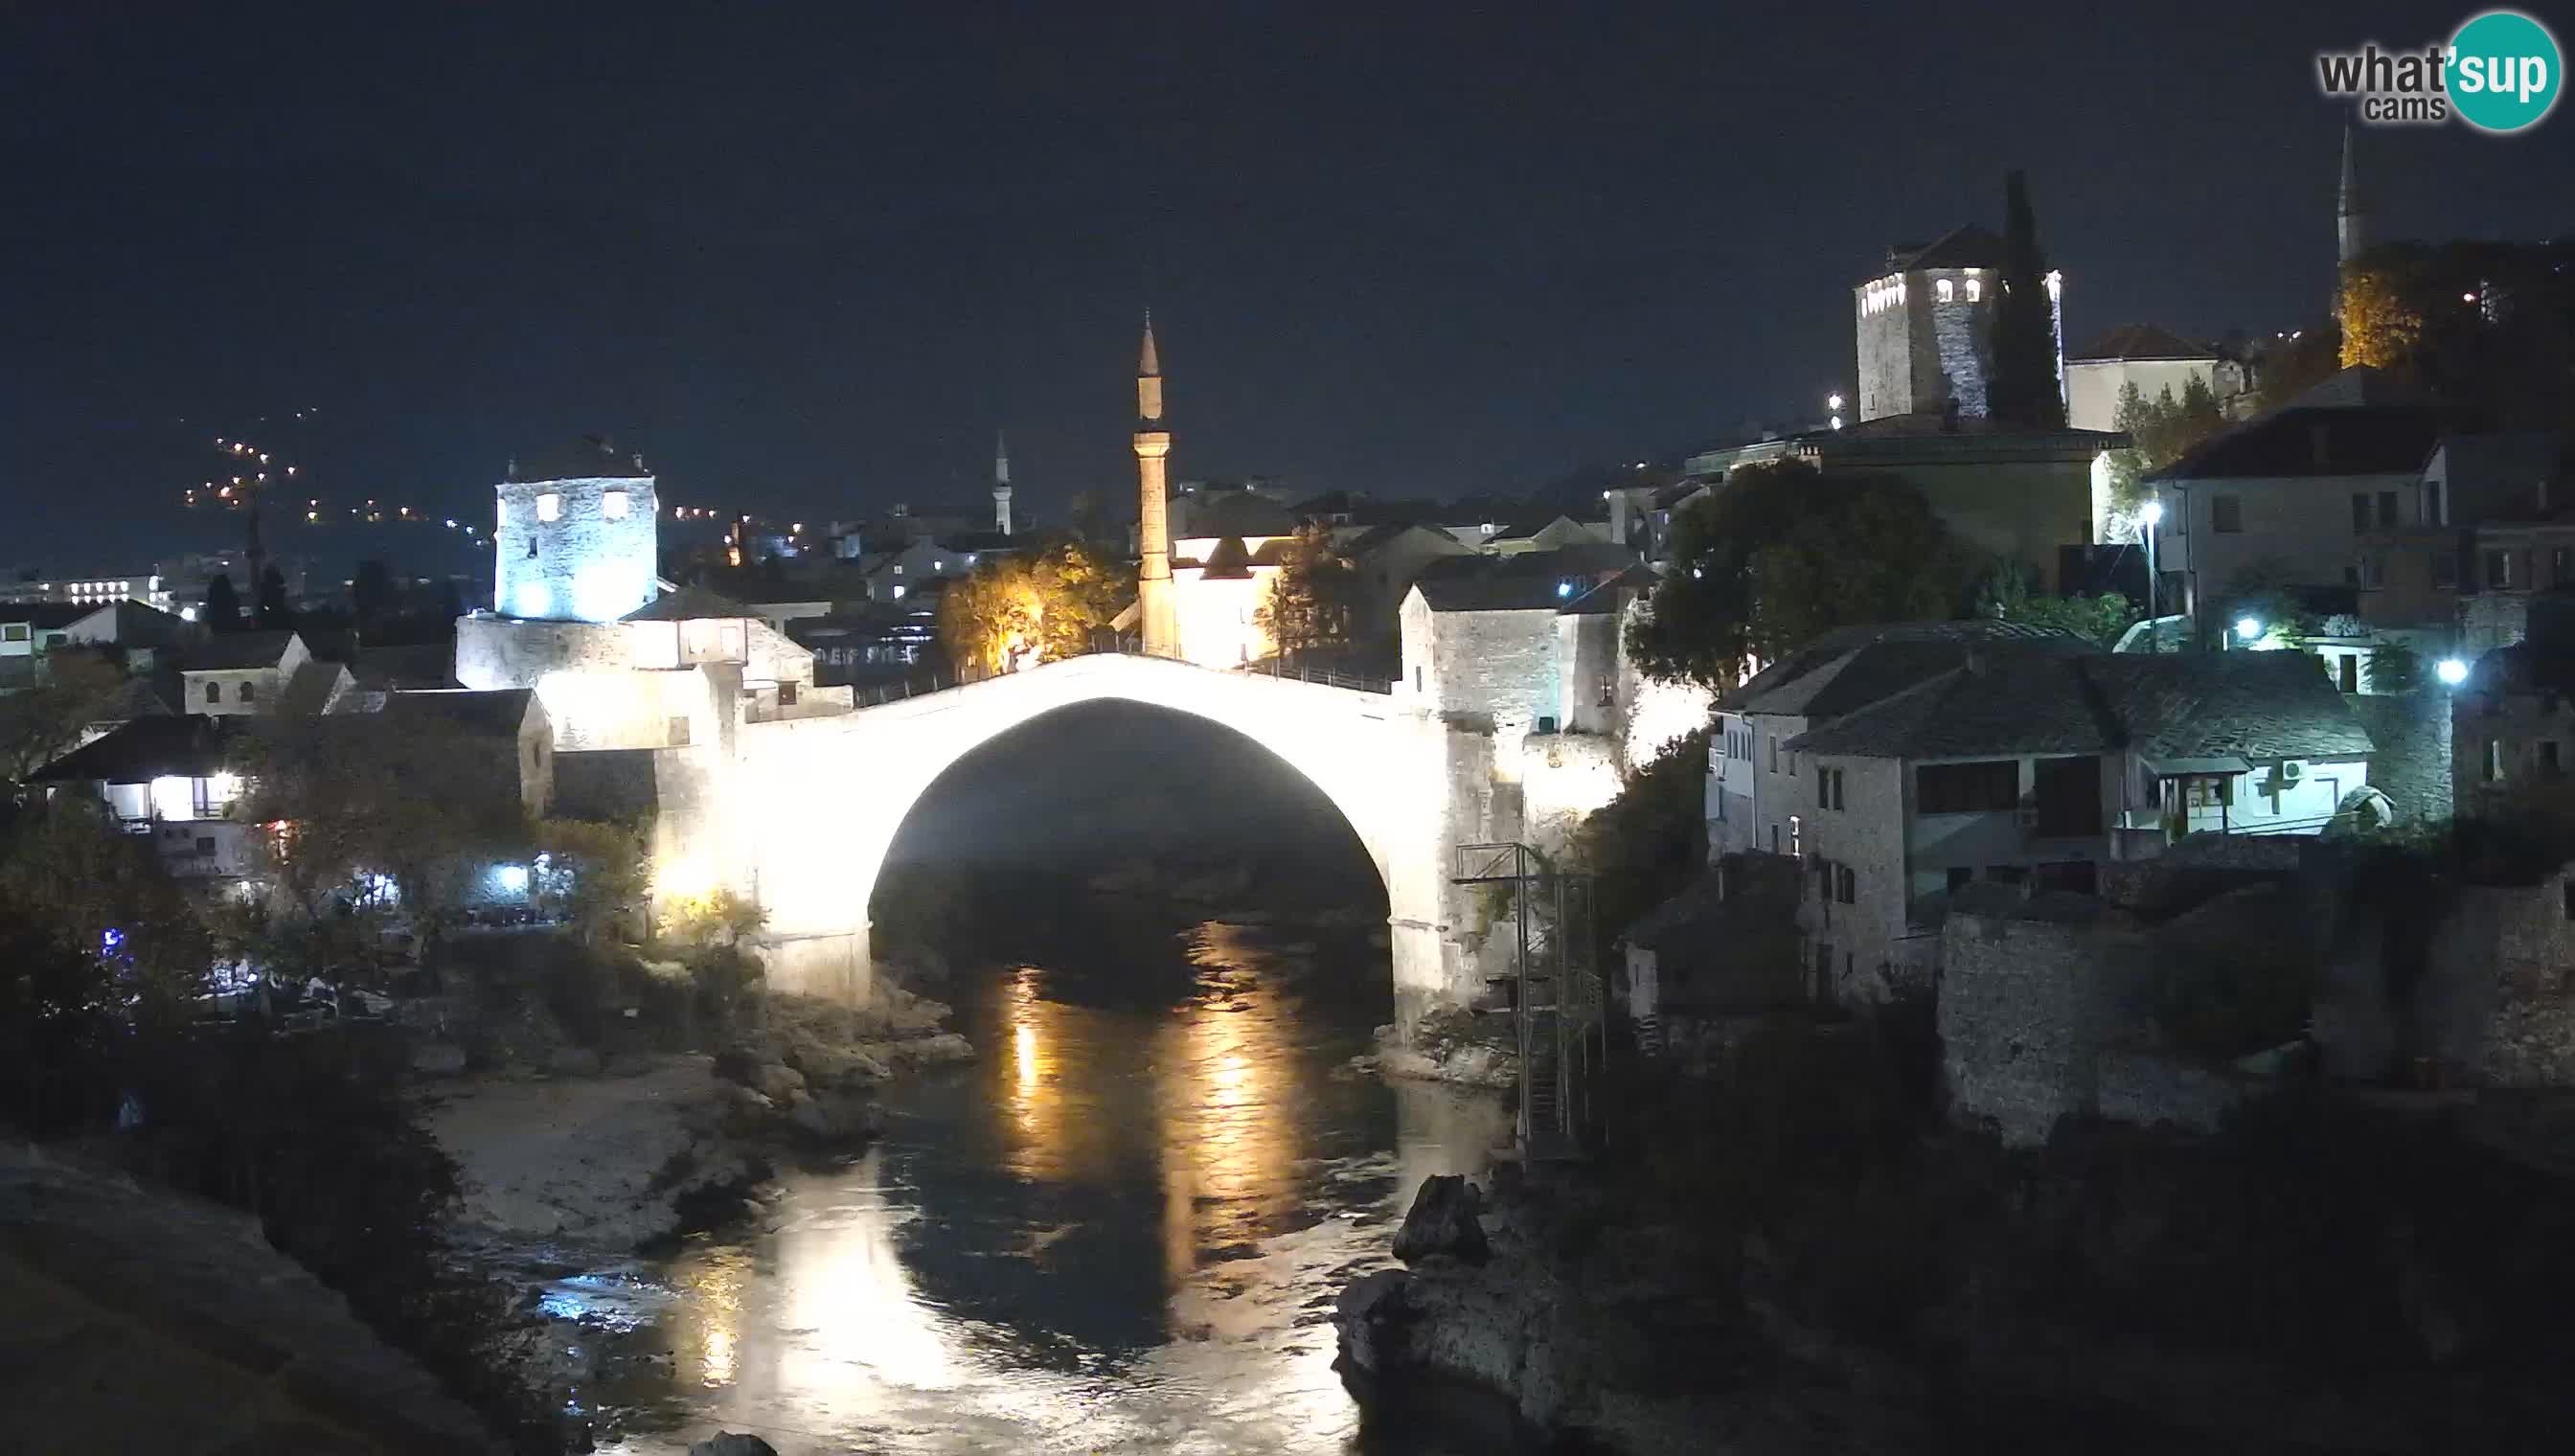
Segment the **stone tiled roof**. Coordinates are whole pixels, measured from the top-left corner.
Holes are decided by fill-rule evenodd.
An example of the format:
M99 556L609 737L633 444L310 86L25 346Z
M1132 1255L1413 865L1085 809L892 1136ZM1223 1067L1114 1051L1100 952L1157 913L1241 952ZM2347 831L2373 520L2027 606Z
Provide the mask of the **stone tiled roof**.
M1937 241L1926 245L1895 245L1888 250L1888 267L1879 274L1927 269L2002 268L2007 250L2003 239L1986 228L1972 224L1959 227Z
M2054 652L2093 651L2089 642L2065 630L1985 619L1859 625L1829 632L1771 664L1721 697L1719 706L1735 712L1779 712L1808 713L1804 698L1781 698L1774 701L1798 707L1766 707L1772 694L1865 648L1890 643L1944 643L1952 655L1944 666L1956 666L1966 647L1981 644L2044 644ZM1844 703L1839 711L1848 711L1873 698ZM1918 675L1887 689L1890 693Z
M0 604L0 622L28 624L39 630L57 630L65 628L97 611L99 605L43 602Z
M1990 654L1797 736L1787 745L1796 752L1935 759L2006 753L2091 753L2131 747L2153 758L2269 758L2365 756L2375 749L2369 735L2314 658L2295 652L2058 657L2024 653Z
M515 482L537 482L588 479L649 479L653 474L637 453L619 451L602 437L591 436L570 445L550 448L512 458L506 479Z
M2419 472L2445 431L2457 423L2455 412L2436 405L2376 405L2353 408L2291 406L2239 425L2208 440L2148 480L2178 481L2359 475L2399 475Z
M2131 324L2114 328L2094 339L2090 344L2067 355L2067 363L2126 360L2147 361L2214 361L2219 357L2214 349L2185 339L2157 325Z
M460 690L398 692L388 696L382 713L390 719L434 720L465 734L515 737L525 722L534 693L532 689Z
M187 671L240 671L276 668L285 655L288 643L297 637L292 630L216 633L186 649L182 666Z
M225 768L236 735L235 726L223 719L202 715L172 715L142 718L129 722L48 765L33 776L40 781L104 781L118 783L143 782L160 776L204 776Z
M628 622L679 622L715 619L750 618L758 615L740 602L702 587L688 586L664 595L620 620Z

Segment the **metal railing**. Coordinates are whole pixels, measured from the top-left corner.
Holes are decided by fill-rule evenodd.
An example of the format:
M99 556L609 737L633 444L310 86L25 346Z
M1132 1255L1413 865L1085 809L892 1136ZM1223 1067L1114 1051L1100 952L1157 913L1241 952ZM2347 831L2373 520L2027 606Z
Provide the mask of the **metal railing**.
M1602 981L1593 963L1593 880L1553 869L1536 849L1521 842L1462 844L1456 847L1453 883L1508 885L1515 942L1512 974L1487 978L1507 985L1519 1064L1519 1126L1525 1155L1533 1160L1577 1156L1582 1129L1590 1122L1589 1085L1593 1068L1606 1049Z
M1278 657L1266 661L1248 664L1236 671L1248 674L1383 695L1391 695L1394 688L1393 681L1382 677L1355 675L1305 665L1289 668Z

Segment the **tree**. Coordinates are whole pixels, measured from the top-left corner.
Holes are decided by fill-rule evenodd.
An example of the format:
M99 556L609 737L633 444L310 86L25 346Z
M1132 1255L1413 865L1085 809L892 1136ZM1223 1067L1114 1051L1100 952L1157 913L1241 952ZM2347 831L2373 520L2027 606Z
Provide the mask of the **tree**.
M92 726L112 716L124 692L125 676L99 652L59 646L43 660L43 673L32 687L0 696L0 798L14 797L35 771L76 746Z
M261 631L273 631L291 628L293 624L284 577L278 567L270 566L262 571L258 584L257 625Z
M1031 555L987 556L968 577L950 583L937 615L941 640L961 672L1000 673L1083 655L1091 650L1094 633L1111 625L1130 592L1128 578L1092 547L1077 539L1059 536Z
M359 562L351 585L351 603L354 622L361 632L372 635L380 631L395 612L395 592L389 571L382 560L373 558Z
M2028 430L2062 430L2066 420L2059 378L2054 308L2048 285L2049 269L2038 239L2023 172L2013 171L2007 177L2005 253L1993 319L1993 373L1988 395L1988 415L1997 422Z
M1349 561L1332 548L1327 529L1317 522L1302 523L1284 549L1281 567L1269 598L1256 610L1257 625L1268 635L1281 659L1350 647L1355 617L1357 574Z
M2166 386L2153 401L2146 401L2133 381L2121 387L2113 428L2130 436L2131 446L2111 453L2109 493L2113 515L2131 519L2145 502L2144 476L2168 467L2226 427L2212 390L2204 380L2195 375L2186 382L2182 398L2177 402Z
M532 883L540 903L568 917L583 940L594 944L604 939L619 918L644 900L650 889L650 865L642 836L630 825L551 817L535 826L541 869Z
M2106 649L2112 647L2141 614L2123 595L2112 591L2095 596L2079 595L2061 598L2030 593L2024 573L2013 564L1998 565L1979 595L1978 614L2005 621L2072 632Z
M2363 366L2390 371L2408 366L2423 339L2425 319L2417 303L2408 297L2406 272L2398 260L2384 251L2342 266L2337 312L2340 331L2340 361L2343 367Z
M2254 405L2258 413L2278 409L2331 376L2340 368L2340 325L2329 321L2294 332L2287 340L2277 340L2255 360Z
M664 904L660 924L662 936L691 947L737 946L744 936L757 933L767 920L767 909L729 889L715 889L696 894L672 897Z
M204 602L200 610L200 620L212 633L228 633L239 630L242 625L238 595L228 574L219 573L209 582Z
M0 848L0 916L18 917L96 962L114 1004L147 1016L172 1017L201 986L209 946L203 922L147 841L122 831L96 799L65 794L23 815Z
M1672 527L1671 568L1658 583L1648 609L1629 629L1628 649L1646 675L1723 690L1740 680L1750 658L1775 659L1822 630L1861 623L1951 617L1962 599L1966 574L1951 536L1912 486L1893 477L1825 475L1804 462L1785 461L1737 469L1717 491L1683 511Z
M454 623L467 614L461 586L454 577L441 579L438 597L437 624L442 635L454 632Z

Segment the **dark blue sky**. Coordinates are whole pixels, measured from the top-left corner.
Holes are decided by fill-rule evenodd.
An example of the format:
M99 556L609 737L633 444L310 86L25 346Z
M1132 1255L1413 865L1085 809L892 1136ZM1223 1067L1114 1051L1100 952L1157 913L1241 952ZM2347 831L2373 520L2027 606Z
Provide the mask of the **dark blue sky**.
M1756 417L1803 410L1849 370L1849 288L1886 243L1999 217L2002 172L2027 168L2044 241L2068 276L2070 336L2138 319L2203 332L2295 326L2320 310L2331 278L2331 185L2342 113L2314 95L2315 50L2446 34L2466 11L2427 5L1548 6L1535 18L1399 5L985 5L659 8L116 5L14 5L0 25L1 484L10 523L0 561L117 562L231 528L176 513L176 491L203 469L197 442L263 414L318 409L301 452L322 490L480 518L509 455L596 430L648 453L672 498L816 518L979 495L995 428L1012 431L1023 509L1056 519L1074 488L1126 489L1134 329L1150 302L1166 344L1181 475L1261 473L1393 495L1527 488L1588 462L1670 452ZM2575 114L2511 140L2451 128L2365 137L2382 234L2545 237L2575 228Z

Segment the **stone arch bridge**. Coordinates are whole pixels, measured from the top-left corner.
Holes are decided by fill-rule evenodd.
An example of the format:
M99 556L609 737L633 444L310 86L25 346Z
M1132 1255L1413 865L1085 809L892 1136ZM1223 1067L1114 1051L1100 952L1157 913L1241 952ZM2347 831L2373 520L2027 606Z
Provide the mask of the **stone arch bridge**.
M1496 823L1492 736L1383 694L1202 668L1166 659L1103 653L844 714L739 724L730 752L701 768L711 778L665 796L660 859L723 868L716 875L766 908L771 981L782 989L832 996L865 995L871 980L869 903L886 856L906 817L937 778L976 747L1041 716L1076 705L1116 699L1167 708L1229 728L1292 765L1338 809L1357 834L1385 884L1396 1003L1406 1025L1430 1006L1461 1003L1475 987L1465 944L1471 907L1450 880L1457 844L1506 836L1515 825Z

